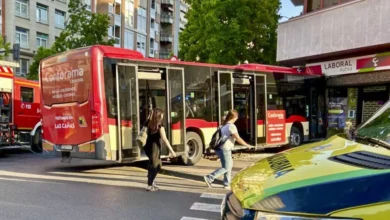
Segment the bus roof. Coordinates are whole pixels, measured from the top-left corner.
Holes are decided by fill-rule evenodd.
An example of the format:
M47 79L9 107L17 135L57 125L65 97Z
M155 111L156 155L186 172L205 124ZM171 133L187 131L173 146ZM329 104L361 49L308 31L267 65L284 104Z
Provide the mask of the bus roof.
M295 74L298 74L298 72L293 68L277 66L260 64L240 64L242 65L238 65L235 67L237 70L246 71L267 72L278 73Z
M243 64L234 66L232 65L214 64L194 62L174 60L161 59L151 58L147 58L143 56L140 52L132 50L110 46L100 45L91 46L75 49L58 54L53 56L55 56L68 53L74 51L85 49L90 49L97 52L101 56L112 58L121 59L130 59L136 61L144 61L154 63L161 63L175 65L185 65L198 66L220 68L243 71L265 72L270 73L281 73L297 75L306 75L308 74L298 72L295 68L276 66L260 64ZM48 57L44 60L49 59Z
M143 57L142 54L136 51L126 49L107 46L95 45L97 46L92 46L98 48L103 52L105 57L120 58L127 58L129 55L129 53L137 53L142 56L134 60L141 61L145 61L155 63L162 63L180 65L187 65L200 66L220 68L231 69L236 69L248 71L268 72L273 73L281 73L298 74L294 68L276 66L259 64L245 64L234 66L233 65L215 64L204 63L185 61L150 58ZM136 56L133 54L132 58Z

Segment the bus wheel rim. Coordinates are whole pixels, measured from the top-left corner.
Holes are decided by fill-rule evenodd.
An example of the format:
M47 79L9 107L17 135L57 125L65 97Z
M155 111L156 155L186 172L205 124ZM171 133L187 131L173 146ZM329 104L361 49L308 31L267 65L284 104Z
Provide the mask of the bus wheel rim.
M291 141L293 145L298 146L300 142L300 135L297 133L292 133L291 137Z
M188 151L187 156L190 158L194 157L196 154L198 149L196 141L193 139L191 139L187 141L187 143Z

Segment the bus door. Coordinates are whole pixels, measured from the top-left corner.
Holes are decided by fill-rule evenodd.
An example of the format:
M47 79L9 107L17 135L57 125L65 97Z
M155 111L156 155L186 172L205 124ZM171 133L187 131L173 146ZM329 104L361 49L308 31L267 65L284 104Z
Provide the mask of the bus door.
M237 128L240 135L246 142L255 146L260 145L264 145L266 142L266 137L265 126L266 122L265 118L266 106L266 76L258 74L246 74L239 73L234 75L233 82L233 97L234 109L238 111L239 117L236 123Z
M267 106L267 94L266 79L266 75L259 74L255 74L254 77L253 86L254 84L254 90L252 94L254 95L254 107L255 105L254 114L255 131L256 137L256 141L255 146L259 146L266 145L266 126L267 122L266 118Z
M166 113L168 121L168 126L172 129L166 129L168 134L168 138L171 143L173 148L177 153L179 155L187 151L185 143L186 143L186 126L185 122L186 114L184 90L185 83L184 82L184 72L183 68L168 68L166 73L166 77L167 109ZM164 154L169 154L169 152L161 152ZM165 151L168 151L168 149L164 148Z
M116 67L116 104L117 116L116 120L117 130L117 140L116 144L118 151L117 157L120 163L124 160L140 156L140 149L137 145L136 138L138 134L139 130L139 124L138 120L139 116L138 89L137 69L138 69L136 65L128 64L118 64ZM111 145L115 145L115 143L111 143Z
M229 110L233 109L233 87L232 72L218 71L217 75L218 91L217 97L218 103L217 101L218 107L218 113L219 125L222 124L224 116L226 116Z

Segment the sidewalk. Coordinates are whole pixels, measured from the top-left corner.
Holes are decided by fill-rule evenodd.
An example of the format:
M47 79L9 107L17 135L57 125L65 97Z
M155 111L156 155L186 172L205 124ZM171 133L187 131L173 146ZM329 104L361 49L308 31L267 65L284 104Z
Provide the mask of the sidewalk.
M211 160L202 158L195 166L186 166L178 165L164 164L161 171L165 174L198 181L204 181L203 176L204 176L212 172L221 166L220 160ZM234 162L232 175L234 176L235 174L244 168L258 161L258 160L274 155L269 153L265 153L261 154L242 154L238 155L238 154L233 155ZM218 184L222 184L223 175L222 177L218 178L214 183Z

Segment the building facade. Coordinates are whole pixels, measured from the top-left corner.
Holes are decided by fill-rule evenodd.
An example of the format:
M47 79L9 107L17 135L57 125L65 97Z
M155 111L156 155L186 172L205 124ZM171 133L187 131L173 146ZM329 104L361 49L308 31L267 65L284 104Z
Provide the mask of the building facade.
M93 11L99 13L106 13L110 15L111 21L108 33L109 37L115 39L115 46L136 50L142 53L145 57L167 59L174 55L178 55L178 36L180 31L180 27L184 28L186 21L184 16L188 9L187 4L182 0L94 0L93 4L96 9L92 8Z
M66 0L1 0L1 33L7 42L15 43L19 43L21 48L20 55L20 68L16 68L15 75L25 77L28 72L29 66L32 62L32 58L37 51L39 47L50 47L54 42L56 37L60 35L61 31L65 28L65 24L67 17L67 4Z
M183 0L84 0L88 10L94 13L104 13L110 15L110 27L107 29L109 38L115 39L115 46L140 51L145 57L169 59L171 55L178 55L178 36L181 29L183 29L186 23L184 16L189 8ZM19 43L21 47L21 51L20 68L16 68L15 75L24 77L27 75L29 67L33 60L33 56L37 51L39 47L50 47L61 32L65 28L65 24L68 18L68 6L69 0L0 0L1 12L1 33L7 42L15 43Z
M322 73L325 77L324 83L326 87L324 94L327 107L328 127L343 128L349 123L355 126L364 122L378 110L389 99L390 83L390 19L390 1L386 0L290 0L297 6L303 6L303 11L301 15L280 24L278 30L277 61L285 65L299 68L300 71Z

